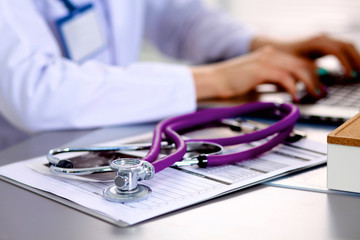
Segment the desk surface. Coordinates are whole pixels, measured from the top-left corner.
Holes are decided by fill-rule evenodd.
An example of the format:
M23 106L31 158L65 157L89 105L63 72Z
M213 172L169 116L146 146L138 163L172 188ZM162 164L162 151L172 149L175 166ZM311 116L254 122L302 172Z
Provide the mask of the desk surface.
M1 199L0 204L0 239L100 239L185 239L270 239L360 239L360 198L349 196L319 193L287 189L260 185L215 199L129 227L123 228L118 227L76 210L0 180ZM61 132L43 133L0 153L0 165L40 155L50 148L60 146L68 143L73 146L101 142L144 132L152 129L152 125L142 125L87 131ZM309 137L323 142L326 135L333 127L319 127Z

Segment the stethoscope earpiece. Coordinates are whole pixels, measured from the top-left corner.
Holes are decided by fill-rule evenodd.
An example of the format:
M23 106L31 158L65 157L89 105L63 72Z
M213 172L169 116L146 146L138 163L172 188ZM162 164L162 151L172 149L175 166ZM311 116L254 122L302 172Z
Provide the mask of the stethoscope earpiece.
M73 168L73 165L71 161L64 159L66 160L60 160L56 165L56 167L61 168Z

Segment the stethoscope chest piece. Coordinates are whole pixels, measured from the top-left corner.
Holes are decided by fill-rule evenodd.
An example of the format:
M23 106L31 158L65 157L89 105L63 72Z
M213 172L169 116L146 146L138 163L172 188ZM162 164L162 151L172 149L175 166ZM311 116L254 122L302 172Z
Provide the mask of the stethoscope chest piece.
M106 200L114 202L124 203L129 202L139 201L147 199L150 195L152 191L148 186L143 185L139 184L134 190L128 191L118 191L117 187L116 186L112 186L107 188L103 190L103 196Z
M144 185L138 184L138 181L144 180L148 180L152 178L155 172L153 165L148 162L137 159L127 158L121 158L123 159L114 160L110 165L111 169L115 170L117 174L114 180L115 185L109 187L103 190L103 197L107 200L114 202L129 202L140 201L145 199L149 197L152 191L149 187Z

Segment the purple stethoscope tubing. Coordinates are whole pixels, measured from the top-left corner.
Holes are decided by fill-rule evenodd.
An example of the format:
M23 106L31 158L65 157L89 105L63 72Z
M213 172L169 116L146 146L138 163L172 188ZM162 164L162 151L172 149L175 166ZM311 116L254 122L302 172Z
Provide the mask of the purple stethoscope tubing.
M298 109L293 105L285 103L281 104L277 104L268 102L253 102L234 107L214 108L200 110L196 112L166 119L157 124L154 130L153 136L152 145L148 153L143 160L152 163L156 173L172 165L176 162L182 159L186 152L186 142L191 141L197 141L215 143L225 146L247 143L263 139L275 134L277 134L266 142L256 147L241 152L222 155L210 155L206 156L207 166L213 166L226 164L230 164L255 157L270 150L274 147L283 142L286 137L292 132L294 126L300 115ZM205 139L199 139L183 140L178 131L201 125L223 119L228 118L233 118L252 113L262 111L268 111L273 110L273 115L282 117L279 121L271 125L264 129L242 135L227 138ZM164 136L175 144L177 148L175 152L157 161L161 148L161 142Z

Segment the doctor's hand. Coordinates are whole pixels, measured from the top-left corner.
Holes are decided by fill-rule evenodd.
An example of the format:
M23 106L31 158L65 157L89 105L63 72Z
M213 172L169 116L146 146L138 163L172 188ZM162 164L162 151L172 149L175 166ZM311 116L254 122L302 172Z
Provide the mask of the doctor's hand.
M339 60L342 65L344 72L345 77L351 77L353 71L360 73L360 56L353 44L335 39L323 34L320 35L296 41L284 42L274 40L263 37L255 37L252 41L251 46L251 50L255 50L261 48L265 46L270 46L287 53L295 56L299 56L311 60L313 60L326 55L333 55Z
M255 88L258 84L267 83L273 83L283 88L290 93L292 97L295 101L299 100L296 90L296 82L303 82L308 92L315 97L321 97L324 93L316 75L316 67L313 62L286 52L282 51L270 46L266 46L258 49L249 54L221 62L217 63L199 66L195 66L191 68L194 79L197 97L198 100L209 98L228 98L244 94Z

